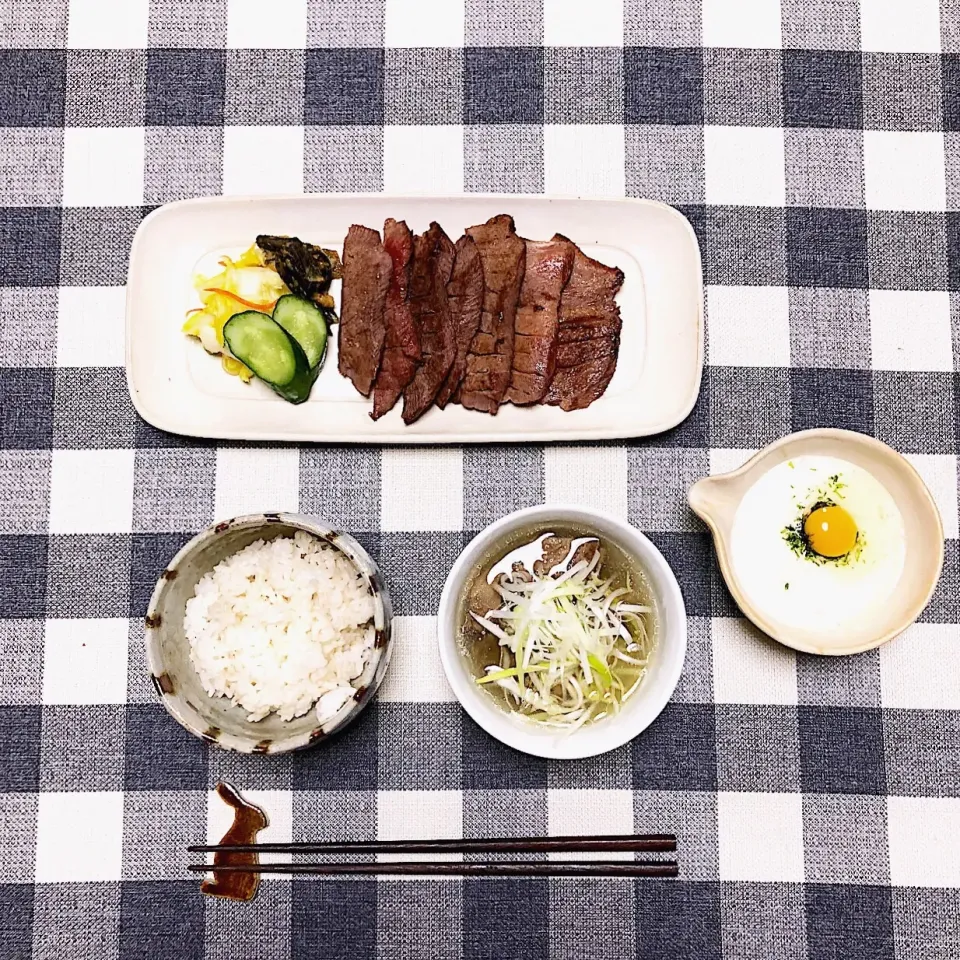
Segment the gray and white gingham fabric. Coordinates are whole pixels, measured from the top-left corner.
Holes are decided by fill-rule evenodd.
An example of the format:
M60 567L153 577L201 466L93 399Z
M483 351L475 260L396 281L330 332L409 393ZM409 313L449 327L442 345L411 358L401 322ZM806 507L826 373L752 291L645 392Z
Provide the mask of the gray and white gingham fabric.
M960 8L951 0L437 0L0 0L0 954L2 958L495 958L815 958L931 960L960 957L960 567L957 464L960 379ZM652 197L678 206L700 235L707 287L708 359L700 402L682 427L637 443L435 449L227 446L164 435L139 420L129 404L123 372L123 285L132 231L152 206L188 195L305 191L459 192L463 190ZM439 588L456 554L475 531L514 508L548 501L598 504L651 534L679 575L690 614L690 648L682 682L664 714L629 747L595 760L555 765L509 752L472 725L442 679L432 635ZM144 674L141 619L156 573L181 543L213 519L259 509L301 509L355 532L381 562L399 613L395 663L375 705L337 742L290 758L232 757L189 737L163 713ZM783 433L820 424L873 433L905 453L933 489L948 537L943 582L918 624L882 650L838 661L804 657L766 641L741 619L719 576L706 531L685 506L685 488L703 473L728 469ZM223 776L265 805L272 838L396 837L664 829L681 835L679 882L271 880L247 907L203 899L185 871L187 844L223 828L210 788Z

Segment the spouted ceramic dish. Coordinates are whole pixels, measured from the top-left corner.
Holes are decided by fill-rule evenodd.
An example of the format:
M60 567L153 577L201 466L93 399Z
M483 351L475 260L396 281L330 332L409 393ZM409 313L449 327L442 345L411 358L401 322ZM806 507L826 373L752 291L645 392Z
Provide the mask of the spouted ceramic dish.
M710 527L724 579L743 613L772 638L796 649L817 654L850 654L873 648L895 637L917 618L933 594L943 562L943 533L939 514L930 493L913 467L890 447L867 436L843 430L825 429L792 434L766 448L734 472L700 480L689 491L690 506Z

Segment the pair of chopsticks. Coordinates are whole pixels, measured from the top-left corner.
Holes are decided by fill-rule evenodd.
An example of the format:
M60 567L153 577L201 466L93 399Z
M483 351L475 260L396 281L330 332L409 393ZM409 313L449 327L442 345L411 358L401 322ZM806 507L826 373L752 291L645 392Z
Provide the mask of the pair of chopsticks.
M676 860L590 861L546 861L521 859L485 861L323 862L193 864L188 869L194 872L236 872L266 874L460 876L476 877L516 877L539 876L570 877L677 877L679 868ZM648 835L525 838L452 839L419 841L302 842L284 843L191 845L188 852L226 855L240 853L330 855L391 854L467 854L490 853L500 854L565 853L650 853L677 852L677 841L675 835L652 834Z

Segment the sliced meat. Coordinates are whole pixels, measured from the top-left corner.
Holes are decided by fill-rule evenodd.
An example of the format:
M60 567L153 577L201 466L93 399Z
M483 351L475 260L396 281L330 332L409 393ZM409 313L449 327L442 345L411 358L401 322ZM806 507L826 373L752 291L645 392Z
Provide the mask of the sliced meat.
M601 563L603 549L599 540L589 539L577 546L567 565L567 569L571 568L582 561L590 562L598 551L601 551Z
M341 318L338 337L339 360L338 367L341 374L349 378L360 393L368 397L380 367L385 338L384 310L387 292L392 274L392 259L381 244L379 232L363 226L352 225L344 242L343 261L343 281L341 301Z
M547 575L556 567L562 564L570 554L572 546L572 538L553 536L546 537L541 541L542 551L542 557L533 563L533 571L536 576L542 577Z
M507 399L518 405L536 404L542 400L554 376L556 365L558 316L561 293L571 274L577 247L562 237L548 241L526 241L525 269L516 316L511 378Z
M484 295L479 329L472 342L466 358L466 371L460 387L459 398L464 407L496 414L510 385L513 353L515 316L525 265L525 243L516 234L512 217L500 214L481 225L468 228L466 232L475 242L480 254L484 275Z
M557 363L556 373L542 401L568 411L587 407L604 393L616 369L621 325L620 313L615 298L625 279L621 270L609 267L587 256L577 249L570 278L562 293L559 312ZM558 235L553 239L567 239Z
M456 340L456 354L453 365L436 398L436 404L443 409L459 387L466 369L468 351L479 326L484 293L484 278L482 262L477 245L471 237L463 236L456 243L456 256L452 276L447 288Z
M383 244L392 261L392 273L385 304L385 339L381 366L374 385L372 419L377 420L392 409L413 377L422 357L419 332L415 323L408 297L414 245L414 238L404 221L397 222L391 218L384 223Z
M419 331L423 359L413 378L404 391L403 419L408 425L418 419L433 403L437 393L447 377L456 355L456 341L447 289L454 267L455 247L439 225L434 221L426 233L416 238L409 296L414 319Z

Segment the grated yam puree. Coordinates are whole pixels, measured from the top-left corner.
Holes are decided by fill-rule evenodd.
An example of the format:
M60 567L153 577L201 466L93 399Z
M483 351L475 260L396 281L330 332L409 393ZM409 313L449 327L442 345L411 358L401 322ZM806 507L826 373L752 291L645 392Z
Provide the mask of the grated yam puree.
M275 711L283 721L303 715L316 703L320 722L334 715L356 692L351 682L361 674L374 648L373 601L364 578L345 555L332 546L300 530L295 536L257 541L217 564L196 586L195 594L186 604L184 627L193 663L208 694L226 697L246 711L253 722Z

